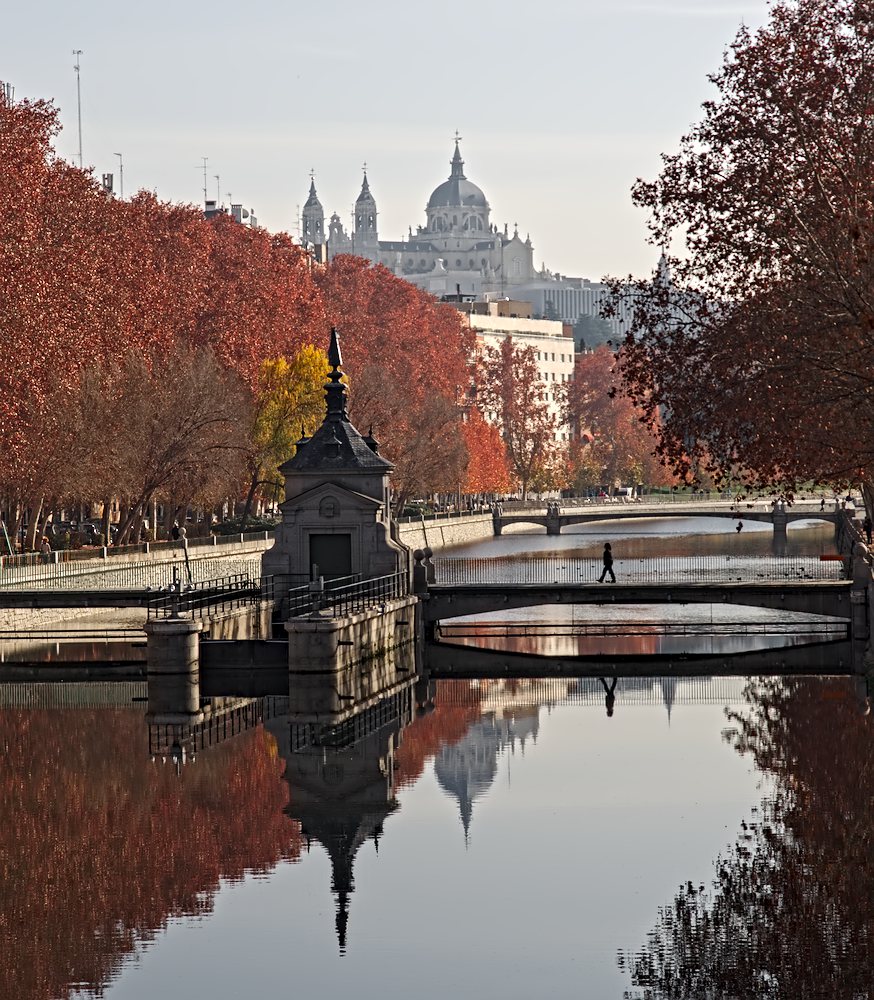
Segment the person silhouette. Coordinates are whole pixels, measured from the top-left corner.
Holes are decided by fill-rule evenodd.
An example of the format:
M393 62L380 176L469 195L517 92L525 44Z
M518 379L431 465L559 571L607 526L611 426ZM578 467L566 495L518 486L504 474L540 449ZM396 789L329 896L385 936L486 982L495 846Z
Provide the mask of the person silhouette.
M608 572L612 583L616 583L616 577L613 568L613 558L611 545L608 541L604 546L602 557L603 565L603 570L601 575L598 580L599 583L603 583Z
M741 532L743 528L743 524L742 521L738 521L738 522L735 529L737 533Z
M603 676L598 678L605 692L605 701L606 713L608 717L612 717L614 713L615 697L615 690L617 682L617 677L611 677L611 682L609 688Z

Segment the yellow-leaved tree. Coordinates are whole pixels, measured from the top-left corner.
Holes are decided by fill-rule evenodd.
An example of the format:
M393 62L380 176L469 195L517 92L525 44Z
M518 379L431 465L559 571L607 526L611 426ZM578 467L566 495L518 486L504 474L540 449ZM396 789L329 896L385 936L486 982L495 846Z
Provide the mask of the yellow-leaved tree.
M249 459L250 480L241 525L243 531L256 497L260 495L277 496L283 482L278 467L292 455L295 442L302 435L311 435L320 423L324 413L323 389L330 366L325 351L305 344L290 360L283 356L265 360L261 366L256 393Z

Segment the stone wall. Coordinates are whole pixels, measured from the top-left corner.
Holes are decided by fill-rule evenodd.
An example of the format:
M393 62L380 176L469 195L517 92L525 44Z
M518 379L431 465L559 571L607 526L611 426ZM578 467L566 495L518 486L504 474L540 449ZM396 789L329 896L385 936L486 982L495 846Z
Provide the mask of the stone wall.
M385 694L395 683L413 676L409 657L417 631L418 600L414 596L386 601L384 606L341 618L301 618L288 620L285 625L288 638L289 690L294 714L308 714L314 717L338 714L349 705L362 703L371 697Z
M415 550L428 546L435 552L451 546L493 537L494 533L492 517L490 513L435 520L424 519L398 525L401 540Z

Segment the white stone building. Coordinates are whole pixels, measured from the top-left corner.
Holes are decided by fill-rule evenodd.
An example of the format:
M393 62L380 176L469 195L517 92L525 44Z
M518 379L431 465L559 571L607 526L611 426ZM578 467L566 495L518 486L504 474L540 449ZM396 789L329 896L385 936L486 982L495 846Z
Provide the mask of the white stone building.
M323 260L343 253L354 254L383 265L393 273L439 297L450 295L507 297L532 303L534 315L573 323L582 315L596 315L606 288L603 284L535 268L533 244L528 234L523 240L516 225L511 234L506 223L501 229L490 220L490 206L483 190L466 177L457 138L448 179L435 188L427 201L425 226L410 227L407 235L399 240L379 239L377 206L366 173L355 206L353 232L347 232L338 214L332 214L326 229L324 212L313 181L301 217L301 242L315 249ZM620 332L619 322L613 322L616 334Z
M497 347L510 336L516 346L533 348L540 378L544 386L550 411L557 422L557 441L570 441L571 429L565 419L562 403L564 386L574 378L574 343L572 335L562 322L532 318L524 315L502 315L506 301L483 303L468 303L461 309L470 326L476 333L478 341L487 346ZM476 310L479 306L488 309L485 313Z

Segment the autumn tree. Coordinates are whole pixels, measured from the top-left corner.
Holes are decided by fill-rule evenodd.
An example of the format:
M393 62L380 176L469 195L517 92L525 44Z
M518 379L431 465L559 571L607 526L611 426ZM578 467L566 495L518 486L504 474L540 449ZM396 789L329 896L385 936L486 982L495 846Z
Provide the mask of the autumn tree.
M671 481L667 471L654 456L658 440L648 427L646 414L626 397L612 391L614 357L608 347L604 346L577 356L574 380L568 384L567 399L568 419L575 431L572 464L572 473L578 489L608 483L632 483L645 482L652 485L666 485Z
M477 383L478 401L484 412L499 428L511 470L518 482L524 499L535 479L549 469L555 451L556 421L549 408L545 387L540 379L535 352L531 347L518 347L510 336L495 347L484 345L479 359Z
M359 258L341 255L315 275L330 323L340 331L344 361L350 388L350 416L362 432L372 429L384 455L395 464L394 486L398 505L410 497L438 491L455 491L464 480L467 456L462 430L462 401L470 380L469 364L474 337L458 312L384 269Z
M467 418L463 426L463 432L468 455L468 464L464 486L464 492L469 494L484 493L503 493L510 489L511 483L506 457L506 451L498 429L484 419L478 407L474 406L470 408Z
M649 211L652 242L675 251L655 282L614 283L615 307L623 296L634 317L620 359L620 373L635 402L653 419L663 413L660 451L681 473L705 457L717 472L739 464L750 482L782 485L805 479L842 483L861 480L870 508L874 428L874 379L869 361L874 344L874 197L874 34L870 3L859 0L780 0L770 8L769 22L756 32L742 27L712 80L717 95L703 106L703 118L664 160L658 178L634 186L634 202Z
M117 538L118 545L135 538L154 498L164 502L173 510L184 510L194 499L219 499L241 480L246 443L245 430L249 425L249 401L239 379L222 367L208 349L192 350L181 345L154 364L137 351L124 354L111 380L103 375L109 392L101 392L92 379L83 383L81 428L91 462L82 469L85 476L90 470L105 491L101 478L110 469L125 507Z
M283 356L263 362L254 400L254 421L247 461L250 478L241 527L243 531L259 486L265 485L275 493L283 484L277 468L294 453L294 445L299 435L311 436L324 416L324 385L329 367L325 351L306 344L290 360Z

